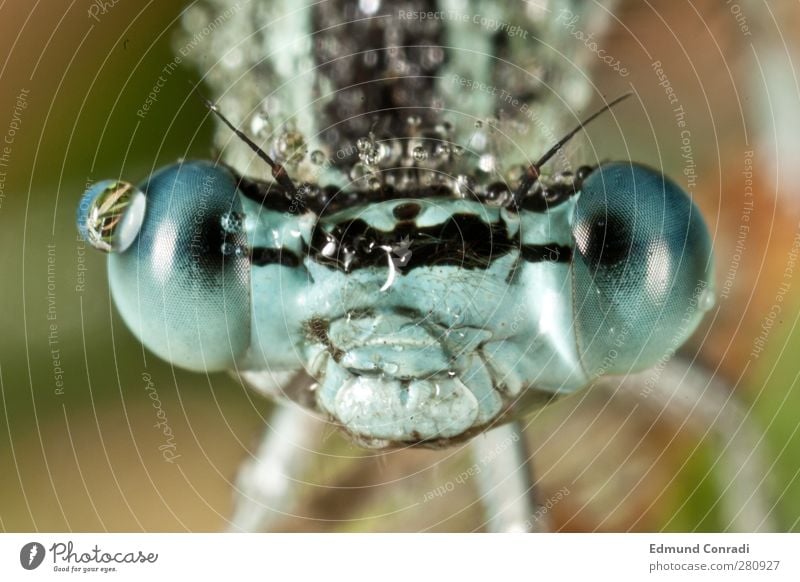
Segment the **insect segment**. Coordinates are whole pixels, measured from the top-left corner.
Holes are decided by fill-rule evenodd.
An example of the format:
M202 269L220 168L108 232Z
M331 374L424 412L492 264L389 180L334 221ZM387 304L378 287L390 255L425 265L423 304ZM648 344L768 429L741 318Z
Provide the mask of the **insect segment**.
M317 381L299 394L270 390L272 396L294 399L331 418L364 446L379 447L413 444L436 447L459 441L564 394L575 392L602 374L622 374L650 367L676 350L694 330L713 301L711 243L699 211L680 187L657 171L631 162L613 162L545 176L540 167L565 139L522 175L515 190L501 181L470 189L469 182L410 180L426 170L415 161L413 140L370 139L359 150L399 151L395 165L377 187L294 185L281 165L259 152L272 165L274 181L262 182L244 177L227 167L204 161L189 161L163 168L137 187L118 181L99 182L85 193L78 214L78 227L90 243L107 252L111 291L124 321L151 351L178 366L200 371L234 370L274 374L304 370Z

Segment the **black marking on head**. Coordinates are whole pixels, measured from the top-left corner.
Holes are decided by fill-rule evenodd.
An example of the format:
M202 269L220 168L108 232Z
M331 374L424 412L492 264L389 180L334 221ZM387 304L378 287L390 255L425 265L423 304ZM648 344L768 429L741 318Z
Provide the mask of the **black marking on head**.
M260 181L235 173L238 189L245 197L261 205L266 209L282 212L288 212L291 207L293 197L284 190L277 183Z
M396 219L403 221L413 220L421 212L421 206L415 202L410 202L406 203L400 204L393 208L393 214Z
M578 184L575 189L580 189L580 186L596 168L596 166L583 165L578 168L575 173L576 180Z
M487 223L478 216L471 214L453 214L445 223L427 227L418 227L412 222L399 222L392 231L380 231L370 226L360 218L336 224L329 231L319 226L314 231L308 255L311 260L328 267L348 273L359 269L371 267L387 267L388 256L401 245L409 252L400 273L404 274L418 267L451 265L470 270L489 268L494 261L509 254L515 250L519 251L521 260L528 262L570 262L572 254L571 248L552 243L540 245L520 244L518 234L509 238L505 223L501 221Z
M273 182L265 182L242 176L234 172L238 182L238 188L245 197L261 205L268 210L296 215L309 212L319 216L370 204L398 200L460 199L448 186L439 185L409 190L400 190L386 184L379 191L347 191L331 186L319 187L312 184L301 184L293 196ZM545 213L568 200L579 191L583 181L595 168L583 165L578 171L573 182L567 181L544 185L539 181L520 202L519 208L529 212ZM488 185L485 192L475 192L476 201L496 205L501 198L510 196L508 185L499 182ZM396 206L394 216L399 220L413 220L412 214L416 201ZM517 206L510 205L508 211L517 211Z
M186 255L186 260L181 262L181 268L187 268L193 272L220 273L224 271L227 265L232 266L238 258L235 254L229 255L222 251L226 245L232 248L246 248L246 236L242 233L228 233L221 227L218 215L210 214L202 218L202 222L195 228L187 239L191 252Z
M578 224L575 230L576 245L589 264L595 267L615 265L626 260L629 256L633 243L632 234L628 225L613 214L609 214L602 212L589 217Z
M313 317L306 321L304 325L308 336L310 340L323 344L328 350L335 362L339 363L344 355L343 351L333 345L329 337L328 333L330 326L330 321L318 317Z
M349 272L362 268L387 265L387 249L393 249L402 244L406 244L410 253L403 268L404 272L423 266L455 265L465 269L486 269L492 262L519 247L517 239L508 237L506 225L502 222L487 223L477 216L470 214L453 214L447 222L429 227L418 227L411 223L400 223L391 231L381 231L373 228L361 219L357 219L336 225L328 232L321 228L315 230L310 247L310 255L313 260L328 267Z
M576 194L576 184L566 183L556 183L543 188L539 182L537 188L520 200L519 207L523 210L540 213L544 213L567 201ZM513 206L508 208L513 210Z
M562 263L568 263L572 261L573 251L571 247L550 243L551 244L539 245L528 244L520 246L520 254L509 270L505 280L506 284L511 284L520 271L520 265L522 261L532 263L539 262Z
M264 266L273 264L277 264L288 267L299 267L301 264L301 259L291 251L283 248L254 247L251 251L250 260L252 265L257 266Z
M221 269L226 258L222 252L222 248L225 243L229 242L229 238L233 238L221 228L218 217L209 215L204 218L201 228L196 231L191 241L193 255L202 255L205 268L217 271Z
M302 184L295 195L291 195L274 182L265 182L237 175L239 189L245 197L261 205L268 210L293 214L300 214L305 211L311 212L317 215L332 214L343 210L374 203L406 199L414 200L444 198L454 199L455 197L451 189L446 186L438 185L412 190L400 190L387 185L378 191L345 191L332 186L320 187L310 184Z

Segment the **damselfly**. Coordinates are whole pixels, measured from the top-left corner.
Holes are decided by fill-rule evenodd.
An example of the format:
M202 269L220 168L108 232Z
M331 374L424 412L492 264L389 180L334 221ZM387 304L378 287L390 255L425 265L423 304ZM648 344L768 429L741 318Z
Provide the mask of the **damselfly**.
M374 448L405 446L443 447L469 439L583 387L601 375L635 372L657 363L686 341L714 300L711 243L700 213L680 187L658 171L630 161L571 163L563 156L561 170L545 165L584 124L560 138L545 122L546 108L538 107L554 76L543 63L532 63L524 48L543 25L523 5L500 9L487 2L393 3L332 1L299 7L276 1L264 15L264 54L256 59L276 84L265 87L249 129L258 145L210 104L211 109L265 162L267 177L247 164L186 161L164 168L135 186L123 181L102 181L88 189L79 208L79 229L94 246L109 252L109 279L116 305L128 325L149 349L175 365L199 371L234 370L268 396L305 406L344 429L357 443ZM249 529L263 525L257 509L245 502L236 523ZM306 385L286 384L299 371L313 379ZM522 521L510 519L504 528L522 528ZM246 479L259 482L257 463ZM262 456L279 455L268 443ZM247 42L231 52L253 49Z

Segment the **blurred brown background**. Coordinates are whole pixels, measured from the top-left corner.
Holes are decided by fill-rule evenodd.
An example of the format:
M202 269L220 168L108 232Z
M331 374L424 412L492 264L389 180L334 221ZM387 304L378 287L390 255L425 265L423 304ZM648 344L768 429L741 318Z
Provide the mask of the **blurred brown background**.
M93 1L35 3L14 0L1 6L0 134L14 130L0 178L0 299L0 528L4 530L215 531L225 527L236 467L256 443L271 406L226 375L203 376L175 370L144 351L126 329L109 301L103 258L77 242L73 216L86 181L122 176L134 181L178 157L209 156L211 128L201 123L205 113L187 93L197 74L181 67L170 76L145 120L135 116L163 67L173 59L172 35L184 7L180 3L120 2L101 11ZM800 265L787 277L788 253L799 230L800 106L797 59L800 9L796 3L661 2L621 2L602 44L628 66L630 76L621 78L599 62L591 71L600 93L613 96L634 87L643 106L616 112L626 140L604 139L611 121L598 122L588 134L608 158L635 158L682 177L681 135L651 62L661 60L690 122L697 185L694 196L709 222L715 242L719 286L728 289L685 353L729 383L760 432L767 452L765 480L774 503L773 517L779 530L800 530L800 392L798 377ZM553 528L560 530L725 530L716 450L707 440L656 414L630 415L630 404L592 390L547 408L529 430L545 500L565 486L571 492L553 508ZM303 488L299 517L285 519L283 529L312 531L467 530L479 528L482 520L474 486L469 481L440 499L423 503L423 497L471 463L462 449L364 454L332 432L320 446L312 484ZM157 447L163 442L142 373L150 374L175 435L180 462L165 463ZM757 358L750 355L783 282L791 286ZM753 208L742 240L746 159L752 150Z

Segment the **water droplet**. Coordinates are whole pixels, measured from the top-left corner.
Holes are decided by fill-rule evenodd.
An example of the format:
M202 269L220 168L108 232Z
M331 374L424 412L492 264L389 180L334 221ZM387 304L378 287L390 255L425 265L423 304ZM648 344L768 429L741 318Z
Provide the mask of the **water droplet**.
M229 242L223 242L220 248L221 253L225 256L234 256L240 258L246 256L248 250L244 246L237 244Z
M310 159L312 163L316 165L323 165L326 161L326 155L320 150L316 150L311 153Z
M482 130L476 132L471 136L470 143L471 146L474 151L484 151L487 147L489 143L488 137L486 131Z
M708 311L715 305L716 301L716 297L714 292L710 287L706 287L701 293L698 299L698 307L703 311Z
M438 159L445 159L449 157L451 153L451 149L449 145L445 143L437 143L434 149L434 156Z
M374 138L371 135L368 139L363 137L357 140L357 148L359 151L359 159L365 164L369 166L376 166L385 156L387 152L387 148L382 145L375 142Z
M358 150L363 152L370 148L372 142L369 138L365 137L361 137L357 139L356 145Z
M234 47L229 50L222 58L221 62L224 67L228 69L236 69L241 66L241 64L244 58L243 50L239 47Z
M373 67L377 65L379 58L378 52L374 50L370 50L363 54L363 61L366 67Z
M237 233L242 231L244 220L244 215L236 212L226 212L220 217L221 225L224 231L230 233Z
M369 165L374 166L378 165L384 158L386 153L386 149L380 145L376 144L374 148L364 154L363 159L364 162Z
M368 181L368 185L370 190L375 191L379 190L381 188L382 184L381 180L379 178L375 177L371 177Z
M464 198L468 197L473 195L474 191L474 184L472 179L468 175L462 174L457 176L456 181L456 191L458 195Z
M359 8L365 15L370 16L375 14L379 9L381 4L381 0L359 0Z
M350 172L350 177L353 181L357 181L362 179L366 177L371 174L371 169L363 163L355 163Z
M399 365L395 363L384 363L382 367L384 372L385 372L389 374L395 374L399 369Z
M254 115L251 120L250 127L252 134L261 137L265 137L269 132L270 121L268 116L265 112L261 112Z
M510 195L509 188L505 183L499 182L490 184L486 189L485 199L488 204L492 206L501 206L505 205Z
M290 130L282 133L277 139L275 143L275 156L280 161L288 163L296 163L300 161L305 157L307 150L307 146L303 134L296 131Z
M483 127L483 121L479 120L476 120L474 126L475 128L479 129Z
M459 145L457 145L452 147L453 154L456 158L463 156L464 152L464 148Z
M78 228L84 239L97 249L107 252L123 252L132 244L137 237L144 220L146 201L145 196L139 189L127 182L112 180L106 180L97 183L87 189L79 205L78 216Z
M447 136L452 129L452 125L448 122L442 122L435 125L435 132L443 136Z
M322 255L328 257L332 257L335 255L337 248L337 243L334 241L328 241L322 249L321 252Z
M423 50L421 59L422 65L425 69L432 69L439 65L444 59L444 50L440 47L431 46Z
M496 168L496 164L497 160L495 156L491 154L484 154L479 157L478 165L479 169L484 172L489 173L493 172Z
M412 154L415 160L420 162L426 160L428 156L428 154L424 147L420 146L417 146L413 149Z
M284 105L282 101L277 96L272 96L265 99L262 106L264 110L269 117L274 118L282 117L283 113Z
M418 115L412 115L407 118L407 123L412 127L418 127L421 123L422 121L420 116Z

